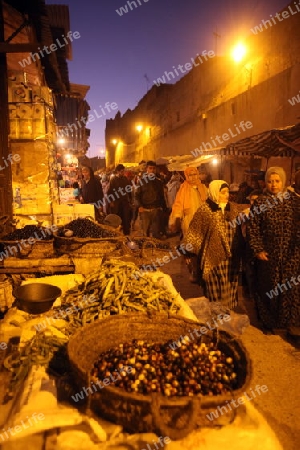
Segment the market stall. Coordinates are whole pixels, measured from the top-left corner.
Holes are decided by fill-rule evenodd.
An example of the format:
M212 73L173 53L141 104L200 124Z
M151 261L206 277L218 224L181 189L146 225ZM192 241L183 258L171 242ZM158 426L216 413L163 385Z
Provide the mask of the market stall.
M0 373L2 389L1 394L3 415L2 448L6 450L23 448L27 445L31 448L76 449L80 447L90 449L156 449L168 445L169 450L186 449L215 449L230 442L232 449L251 449L261 444L265 450L281 450L280 446L264 419L244 397L251 380L251 362L244 347L236 337L206 324L204 329L186 303L175 289L169 276L160 271L141 273L139 266L121 258L108 258L91 273L63 275L27 279L26 284L44 283L59 286L62 293L50 309L41 314L30 314L20 309L20 304L11 308L0 327L0 341L8 345L1 355L4 366ZM160 370L164 353L173 360L180 351L180 345L187 346L209 358L211 370L217 363L231 372L233 384L229 391L225 390L227 371L222 386L201 384L202 394L193 396L175 396L178 385L170 366L162 375L167 378L163 383L165 391L152 396L145 393L149 386L142 383L145 378L156 386L155 377L149 377L142 371L157 370L155 360ZM120 387L114 386L117 375L111 371L112 379L103 365L103 355L97 368L104 373L89 372L101 353L119 348L116 358L120 358L120 347L131 338L136 339L132 354L124 355L118 369L122 377L126 367L130 365L138 373L130 392L126 392ZM195 329L200 331L200 341L196 339L187 339ZM230 401L243 398L237 407L226 408ZM168 425L169 409L175 407L173 420ZM97 381L105 383L105 389L95 389ZM156 407L147 412L153 397ZM165 342L164 350L156 345ZM195 384L191 383L189 389L193 392ZM215 383L208 375L208 383ZM152 351L148 360L147 349ZM155 344L155 354L150 347ZM197 371L201 376L201 366ZM213 391L211 396L206 389Z

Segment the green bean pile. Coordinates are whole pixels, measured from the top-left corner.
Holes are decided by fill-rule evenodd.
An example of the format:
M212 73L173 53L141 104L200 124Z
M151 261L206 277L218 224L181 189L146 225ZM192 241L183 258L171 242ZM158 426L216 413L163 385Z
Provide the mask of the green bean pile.
M76 328L92 322L97 319L110 315L117 314L122 314L130 312L145 312L149 311L166 312L177 314L181 306L177 298L170 293L165 287L160 286L149 277L145 275L137 277L135 275L139 268L133 263L120 261L115 259L104 262L99 271L94 272L86 278L84 284L66 293L62 300L62 307L71 306L72 304L73 313L68 315L66 319L70 324L70 328L69 333L73 333L72 327Z

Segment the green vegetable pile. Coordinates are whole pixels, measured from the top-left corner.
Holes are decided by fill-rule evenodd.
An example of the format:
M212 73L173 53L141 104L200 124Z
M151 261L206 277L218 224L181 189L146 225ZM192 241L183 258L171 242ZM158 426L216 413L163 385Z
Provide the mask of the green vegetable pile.
M14 396L23 380L25 379L33 365L39 365L47 367L63 374L68 369L66 355L67 355L66 346L66 340L57 338L56 336L47 335L43 332L39 332L29 341L22 347L7 356L4 360L3 364L5 368L11 372L11 377L5 399L7 401Z
M67 316L66 320L70 323L69 333L73 335L74 329L85 325L105 316L133 312L148 312L146 311L168 312L174 314L178 313L181 307L177 299L164 287L159 285L146 275L135 276L139 269L134 263L121 261L122 260L113 259L103 263L99 271L94 272L86 278L84 284L74 289L67 292L62 300L62 307L72 306L73 313ZM92 300L82 302L83 298Z

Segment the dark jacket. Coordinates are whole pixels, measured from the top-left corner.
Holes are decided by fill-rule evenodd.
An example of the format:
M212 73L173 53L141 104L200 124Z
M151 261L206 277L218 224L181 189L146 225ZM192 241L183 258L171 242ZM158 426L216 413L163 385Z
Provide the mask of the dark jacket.
M146 209L161 208L165 209L166 207L165 199L164 194L164 189L162 181L156 177L153 179L149 178L146 173L139 181L138 186L135 193L135 197L137 206L141 206Z
M82 187L81 192L82 197L85 204L92 204L96 203L100 200L103 200L103 191L101 183L99 179L95 177L91 178L87 183L84 179Z
M116 176L111 179L107 193L107 195L112 195L114 198L113 202L131 202L132 187L131 184L126 176ZM125 189L127 186L131 186L131 190L129 192L129 188L127 188L128 194Z

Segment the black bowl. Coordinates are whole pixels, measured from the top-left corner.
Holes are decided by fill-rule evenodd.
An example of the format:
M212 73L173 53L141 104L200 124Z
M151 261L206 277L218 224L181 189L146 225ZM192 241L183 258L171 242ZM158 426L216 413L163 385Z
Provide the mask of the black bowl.
M49 284L43 283L32 283L17 287L13 292L13 295L16 299L18 308L28 313L33 314L40 314L45 312L49 310L52 306L54 302L62 293L61 289L55 286Z

